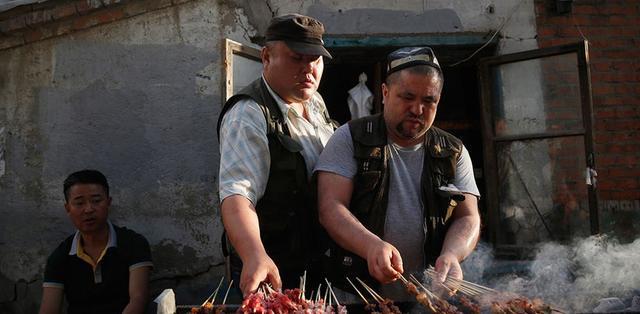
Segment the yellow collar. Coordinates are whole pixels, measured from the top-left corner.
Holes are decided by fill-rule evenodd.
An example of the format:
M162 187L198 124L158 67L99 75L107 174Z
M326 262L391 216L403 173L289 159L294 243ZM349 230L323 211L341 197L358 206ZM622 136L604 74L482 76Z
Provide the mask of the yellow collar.
M113 226L110 221L107 221L109 228L109 236L107 244L101 253L99 258L95 263L92 258L86 253L82 245L81 240L81 235L79 231L76 231L69 253L69 255L77 255L81 259L91 265L94 271L110 247L117 247L117 240L115 230Z

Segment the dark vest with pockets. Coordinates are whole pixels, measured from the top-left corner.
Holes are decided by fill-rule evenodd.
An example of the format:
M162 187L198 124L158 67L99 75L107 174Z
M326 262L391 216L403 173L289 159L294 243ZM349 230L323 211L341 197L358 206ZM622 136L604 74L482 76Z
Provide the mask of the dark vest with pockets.
M354 146L354 155L357 165L357 172L353 180L353 191L349 208L353 215L370 231L383 238L386 213L388 200L389 184L389 149L387 145L387 136L386 127L382 114L377 114L348 122ZM464 200L464 195L451 194L438 189L454 181L457 161L462 150L462 142L451 134L432 126L425 135L425 156L421 179L422 200L425 207L424 212L425 240L424 247L425 261L427 265L433 265L441 252L443 241L450 224L450 218L457 202ZM376 286L377 282L369 276L366 260L341 248L330 239L322 255L324 270L336 285L352 290L345 282L344 276L352 279L356 276Z

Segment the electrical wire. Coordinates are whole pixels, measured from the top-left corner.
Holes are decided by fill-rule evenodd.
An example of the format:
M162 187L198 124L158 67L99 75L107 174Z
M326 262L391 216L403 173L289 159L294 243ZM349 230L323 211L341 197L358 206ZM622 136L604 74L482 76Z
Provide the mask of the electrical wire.
M525 0L521 0L512 10L507 17L493 34L481 47L474 51L471 55L466 58L452 64L446 66L451 67L453 67L465 62L471 59L472 58L483 49L492 42L499 32L503 30L506 25L512 17L517 10Z

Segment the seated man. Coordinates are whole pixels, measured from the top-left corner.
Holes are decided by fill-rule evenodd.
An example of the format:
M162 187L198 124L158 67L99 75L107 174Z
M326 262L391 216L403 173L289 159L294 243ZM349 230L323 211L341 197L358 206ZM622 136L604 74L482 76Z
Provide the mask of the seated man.
M71 221L78 230L62 242L49 257L46 265L43 286L43 294L40 313L60 313L64 293L68 303L68 313L143 313L148 299L148 282L152 264L149 244L143 236L129 229L113 225L107 218L111 201L107 179L101 172L93 170L83 170L70 174L64 182L65 208Z

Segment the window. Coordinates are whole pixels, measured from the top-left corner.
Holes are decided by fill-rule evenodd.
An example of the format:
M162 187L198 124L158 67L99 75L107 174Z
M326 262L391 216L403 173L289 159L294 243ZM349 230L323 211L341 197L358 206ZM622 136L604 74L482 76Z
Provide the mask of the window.
M480 64L484 153L490 229L492 239L498 249L509 247L520 248L546 241L562 241L599 232L598 213L595 186L589 184L592 179L590 169L594 168L593 158L592 109L588 61L587 42L548 48L482 59Z
M225 39L224 52L224 61L223 76L225 79L222 103L226 102L228 98L249 84L261 75L262 67L260 52L260 47L253 45L239 43L229 39Z

